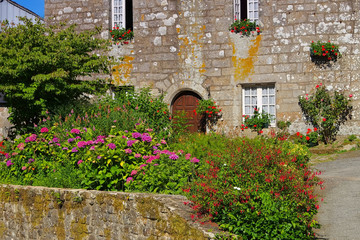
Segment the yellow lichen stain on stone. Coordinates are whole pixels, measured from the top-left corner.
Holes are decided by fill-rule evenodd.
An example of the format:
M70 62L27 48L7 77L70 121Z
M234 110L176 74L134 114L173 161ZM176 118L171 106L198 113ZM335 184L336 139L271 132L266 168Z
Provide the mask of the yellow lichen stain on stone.
M65 224L64 219L65 221L64 211L60 210L58 212L58 221L56 225L54 226L57 239L60 240L65 240L66 235L65 230Z
M109 228L105 228L104 231L104 235L106 240L111 240L111 229Z
M50 208L49 209L49 204L52 199L48 191L43 190L41 194L39 195L35 193L31 193L31 192L24 189L20 189L20 194L22 201L22 205L25 211L26 216L29 218L32 226L34 228L41 224L42 221L48 212Z
M175 214L169 217L169 219L159 219L156 223L156 229L163 233L167 233L170 238L176 240L186 239L203 240L208 239L201 230L195 228L189 225L189 224L186 220ZM147 238L150 239L152 238Z
M145 19L145 15L143 14L141 14L141 21L144 21Z
M122 212L124 209L124 200L122 199L120 199L116 197L114 200L113 204L114 208L117 213Z
M129 80L133 67L132 61L134 60L134 57L128 56L124 56L122 61L119 65L115 66L112 68L113 82L116 85L123 85L129 82Z
M177 26L176 30L179 35L180 32L180 28L178 27Z
M4 236L5 230L6 232L6 227L4 222L0 221L0 236Z
M71 226L71 227L70 231L71 235L74 239L81 240L88 237L88 230L86 220L86 216L84 217L79 219L78 221L74 220L72 221Z
M258 35L255 39L251 40L252 44L249 48L248 53L248 57L246 58L240 58L236 56L235 57L236 47L234 43L233 44L233 55L232 60L235 72L234 77L236 82L237 81L242 81L244 80L252 74L254 73L254 64L256 60L261 40L261 35Z
M205 66L206 68L205 62L203 62L199 70L199 72L203 74L204 73L206 72Z
M147 218L159 220L160 218L161 220L159 207L163 207L163 204L157 201L150 197L146 197L138 199L136 208L142 217Z

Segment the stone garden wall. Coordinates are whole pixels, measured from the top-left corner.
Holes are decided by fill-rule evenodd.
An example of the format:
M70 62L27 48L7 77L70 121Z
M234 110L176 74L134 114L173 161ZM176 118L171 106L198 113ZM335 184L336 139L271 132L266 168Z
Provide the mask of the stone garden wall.
M276 87L276 116L278 120L291 120L293 129L306 128L301 119L301 113L298 104L298 96L309 92L316 84L323 83L331 89L341 89L353 95L354 117L342 130L341 134L360 134L360 84L359 80L360 66L359 28L360 12L360 0L268 0L260 1L260 24L262 31L261 35L249 38L230 33L228 29L233 20L233 0L138 0L133 2L133 18L135 39L128 45L114 45L110 55L123 56L124 60L116 69L113 77L119 85L133 85L137 87L150 86L156 94L167 93L166 100L170 106L176 95L181 91L190 90L195 92L203 98L213 97L223 109L223 122L227 127L226 131L240 125L242 120L242 87L272 84ZM106 28L110 29L110 0L93 0L71 1L45 0L45 22L67 20L80 23L80 29L92 29L96 24L104 27L103 37L107 37ZM322 66L315 65L310 58L310 43L317 40L333 42L340 45L340 50L343 55L337 62Z
M191 219L191 207L183 205L187 198L182 196L160 195L150 194L94 191L47 188L41 187L28 187L8 185L0 185L0 240L21 239L35 240L46 239L56 239L60 240L71 239L79 240L84 239L94 240L127 239L172 239L212 239L217 231L203 225L195 224Z

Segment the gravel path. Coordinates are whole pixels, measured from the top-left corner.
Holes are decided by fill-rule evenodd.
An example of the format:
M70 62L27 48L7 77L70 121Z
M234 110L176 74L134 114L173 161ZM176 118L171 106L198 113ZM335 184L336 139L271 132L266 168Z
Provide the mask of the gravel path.
M339 155L335 161L319 163L312 168L322 171L321 178L324 179L325 190L320 190L320 196L324 197L324 202L320 202L321 206L317 215L317 221L322 225L320 229L316 231L317 237L318 239L335 240L360 240L360 151L354 151Z

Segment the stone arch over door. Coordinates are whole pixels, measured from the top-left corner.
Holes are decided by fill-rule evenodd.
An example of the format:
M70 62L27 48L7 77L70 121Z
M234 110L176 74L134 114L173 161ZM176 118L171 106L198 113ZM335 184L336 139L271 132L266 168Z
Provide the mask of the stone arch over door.
M191 132L205 132L206 130L206 125L204 120L201 115L197 114L196 115L194 111L196 108L198 103L197 101L202 99L199 95L194 92L190 91L183 91L179 93L174 97L174 98L171 105L172 107L172 113L174 116L179 114L179 112L184 111L188 120L188 124L189 124L188 130Z

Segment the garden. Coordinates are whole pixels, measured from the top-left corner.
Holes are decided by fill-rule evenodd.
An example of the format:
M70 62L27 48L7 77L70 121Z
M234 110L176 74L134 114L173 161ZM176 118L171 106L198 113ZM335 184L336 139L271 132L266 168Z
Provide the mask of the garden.
M143 192L185 195L189 201L183 203L193 209L192 219L203 224L214 222L223 230L232 234L218 238L267 239L314 239L314 229L321 227L314 219L321 201L315 194L315 189L323 186L318 173L309 168L309 147L317 145L321 141L329 144L335 139L339 128L351 115L351 99L338 92L328 92L324 86L317 86L311 94L299 99L299 103L307 119L313 127L305 134L290 136L286 129L289 123L281 122L279 131L264 135L262 130L270 124L270 116L255 109L256 114L251 117L245 116L243 128L248 128L259 133L254 139L242 137L229 137L211 132L204 134L187 132L184 116L172 116L162 97L151 96L149 88L136 91L124 89L111 98L105 94L111 84L99 84L89 81L76 81L77 77L108 70L107 66L112 61L97 54L87 54L105 48L105 43L84 34L77 35L70 29L54 31L41 24L25 21L26 25L15 28L4 28L6 35L0 34L0 54L9 58L0 57L0 62L5 67L0 70L1 90L7 94L10 107L10 119L14 126L13 136L1 142L0 183L64 188L93 189L105 191ZM206 115L210 130L214 128L221 115L221 110L213 100L203 100L193 112ZM27 57L18 62L18 54ZM38 49L35 55L29 49ZM38 36L33 36L35 32L40 32Z

